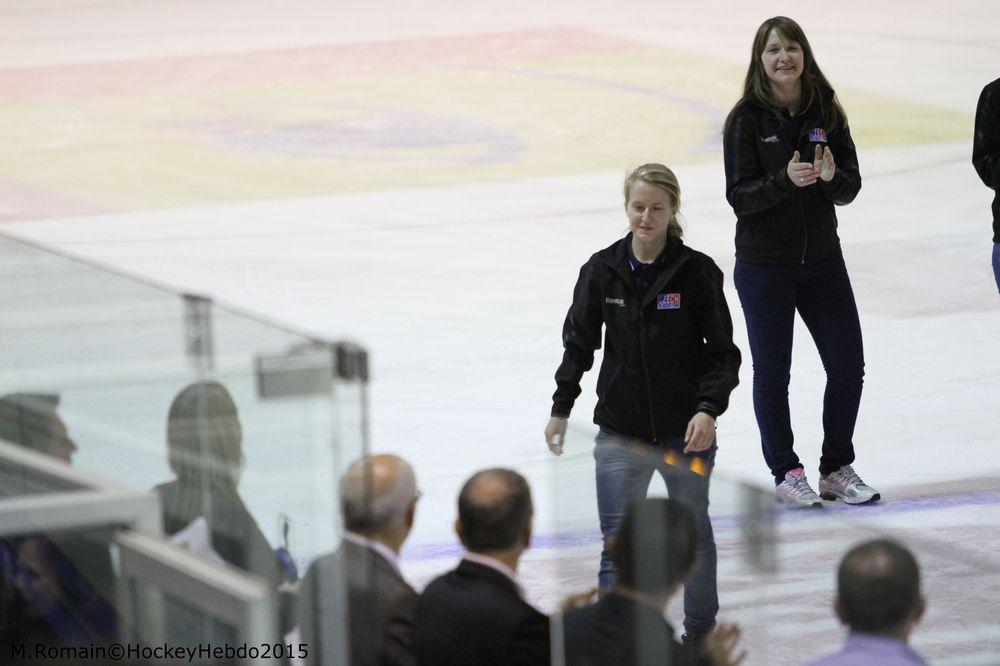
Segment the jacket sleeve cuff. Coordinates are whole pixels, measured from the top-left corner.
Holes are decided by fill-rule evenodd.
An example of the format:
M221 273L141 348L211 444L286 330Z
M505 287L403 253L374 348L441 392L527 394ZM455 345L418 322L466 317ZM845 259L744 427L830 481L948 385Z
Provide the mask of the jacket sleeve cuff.
M788 192L794 191L795 185L788 174L787 167L782 167L780 172L776 181L780 188L785 191Z
M564 418L569 418L571 411L571 407L568 408L563 406L557 405L553 405L550 415L553 417Z
M830 181L824 181L820 178L818 181L821 188L828 190L834 188L843 177L843 173L840 167L837 166Z
M708 401L700 401L696 408L696 412L703 412L715 418L719 417L723 411L715 403Z

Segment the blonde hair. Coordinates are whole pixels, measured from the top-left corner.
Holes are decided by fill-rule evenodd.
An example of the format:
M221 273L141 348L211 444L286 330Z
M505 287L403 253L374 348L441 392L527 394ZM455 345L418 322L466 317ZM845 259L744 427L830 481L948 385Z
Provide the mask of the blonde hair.
M663 164L655 163L647 163L635 168L625 179L623 186L623 193L626 207L629 203L631 186L637 181L644 182L664 190L670 197L674 211L674 215L668 223L667 234L668 238L682 239L683 231L677 217L680 211L681 199L681 193L678 180L674 172Z

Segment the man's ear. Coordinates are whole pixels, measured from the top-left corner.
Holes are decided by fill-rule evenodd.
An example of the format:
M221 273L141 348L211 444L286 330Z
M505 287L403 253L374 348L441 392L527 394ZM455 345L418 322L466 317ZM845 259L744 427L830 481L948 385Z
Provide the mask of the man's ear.
M454 529L460 540L463 545L465 544L464 535L463 537L462 527L460 519L456 518L454 525Z
M412 529L415 518L415 513L417 501L415 498L410 504L406 513L405 518L405 523L407 530Z

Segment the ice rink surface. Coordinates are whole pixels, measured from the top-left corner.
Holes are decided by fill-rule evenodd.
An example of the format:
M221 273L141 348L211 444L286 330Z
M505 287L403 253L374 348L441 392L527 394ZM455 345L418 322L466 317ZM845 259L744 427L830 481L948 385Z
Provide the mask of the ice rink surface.
M625 232L620 183L629 166L656 160L674 167L680 179L686 241L722 266L744 366L729 411L721 418L714 498L720 554L721 617L744 625L751 664L795 664L833 649L842 636L830 610L834 566L848 544L869 534L891 533L915 545L925 568L930 610L913 643L935 663L985 663L1000 652L1000 452L1000 305L990 268L990 198L970 164L973 114L982 85L1000 76L1000 3L962 0L937 6L892 1L839 3L635 2L333 3L313 1L127 2L33 0L0 4L0 230L122 271L206 295L323 337L356 339L372 352L372 448L399 453L414 463L424 496L402 568L418 585L451 566L459 552L451 530L458 487L475 469L502 464L526 473L536 493L538 536L523 568L530 595L544 609L595 582L598 539L590 453L595 374L587 375L564 459L551 458L541 438L561 351L560 331L579 265ZM750 403L751 368L742 316L732 283L734 216L725 201L720 129L738 94L755 28L776 13L798 19L848 112L865 183L856 202L838 210L841 238L862 316L867 375L856 439L859 473L884 493L883 506L861 510L833 507L823 517L780 514L778 574L753 574L734 554L739 535L727 520L739 483L769 484ZM791 405L799 455L815 479L821 436L822 366L803 325L796 328ZM253 508L273 512L266 498L247 498Z

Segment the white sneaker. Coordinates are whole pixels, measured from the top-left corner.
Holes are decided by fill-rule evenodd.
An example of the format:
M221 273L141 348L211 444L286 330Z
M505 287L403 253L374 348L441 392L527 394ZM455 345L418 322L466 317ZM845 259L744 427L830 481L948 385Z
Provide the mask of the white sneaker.
M822 504L819 497L808 484L803 468L798 468L787 472L783 481L776 486L776 494L779 501L793 508L821 508Z
M873 488L865 484L854 470L851 465L846 465L828 475L820 477L819 484L820 496L825 500L834 501L839 499L848 504L862 504L872 502L877 502L880 498L880 493Z

